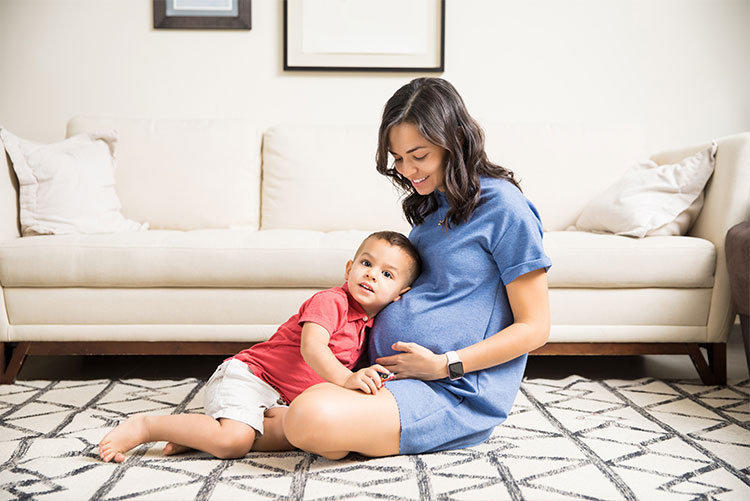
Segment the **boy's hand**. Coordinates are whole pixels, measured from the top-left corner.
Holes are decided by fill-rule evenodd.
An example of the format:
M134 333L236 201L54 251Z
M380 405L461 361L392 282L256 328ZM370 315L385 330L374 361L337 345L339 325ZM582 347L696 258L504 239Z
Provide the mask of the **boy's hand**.
M389 372L383 367L380 365L376 364L369 367L361 369L351 374L344 382L343 387L350 389L359 390L369 394L376 394L383 384L380 374Z

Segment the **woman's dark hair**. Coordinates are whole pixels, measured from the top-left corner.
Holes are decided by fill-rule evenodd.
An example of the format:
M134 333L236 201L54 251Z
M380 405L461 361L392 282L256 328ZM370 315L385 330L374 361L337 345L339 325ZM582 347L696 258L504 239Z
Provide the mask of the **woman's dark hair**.
M358 256L366 242L372 238L386 241L392 246L398 247L406 253L412 261L412 265L410 268L408 277L406 283L410 284L421 274L422 263L420 255L416 248L406 236L398 232L385 230L373 233L363 240L356 252L354 257Z
M378 172L391 178L392 182L406 195L402 202L404 214L411 225L421 224L427 216L437 209L437 196L434 192L426 196L418 194L409 180L397 172L394 166L389 166L389 133L394 126L404 123L412 124L430 142L446 150L445 161L445 194L450 205L446 220L449 226L467 221L479 203L480 197L480 176L506 179L520 189L513 172L489 161L484 148L484 134L478 123L470 116L460 95L448 81L438 78L417 78L400 88L386 103L379 131L379 138L376 156L376 167Z

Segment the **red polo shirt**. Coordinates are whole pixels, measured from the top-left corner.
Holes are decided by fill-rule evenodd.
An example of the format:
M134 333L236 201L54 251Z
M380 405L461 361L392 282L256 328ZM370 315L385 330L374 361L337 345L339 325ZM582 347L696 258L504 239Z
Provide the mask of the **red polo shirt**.
M337 287L316 293L302 304L299 311L277 329L268 341L257 344L233 357L247 363L255 375L275 388L288 404L310 386L326 381L311 368L303 359L300 348L302 327L305 322L312 322L325 328L330 334L329 347L337 359L347 368L352 369L366 349L366 328L372 327L372 321L349 293L346 283L341 287Z

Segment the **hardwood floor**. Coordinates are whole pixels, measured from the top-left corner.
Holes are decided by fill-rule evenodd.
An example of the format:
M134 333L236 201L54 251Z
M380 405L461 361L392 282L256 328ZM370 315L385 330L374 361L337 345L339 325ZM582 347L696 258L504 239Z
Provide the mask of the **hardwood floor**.
M190 377L208 378L217 366L225 357L221 356L42 356L28 356L17 380L75 380L141 378L146 379L178 379ZM525 377L536 378L561 379L573 374L592 379L635 379L643 377L654 377L666 379L697 379L698 375L689 357L685 355L643 355L639 356L537 356L529 358ZM735 325L727 343L727 368L729 381L748 380L748 372L739 325Z

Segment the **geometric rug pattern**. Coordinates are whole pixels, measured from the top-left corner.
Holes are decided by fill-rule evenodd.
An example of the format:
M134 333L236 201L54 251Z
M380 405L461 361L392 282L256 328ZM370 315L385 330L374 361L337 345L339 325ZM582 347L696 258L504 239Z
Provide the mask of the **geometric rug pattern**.
M429 454L372 459L353 454L337 462L299 451L280 453L250 453L240 460L219 460L200 452L168 457L160 455L163 444L146 444L128 453L125 463L102 463L98 458L96 446L105 433L129 415L140 412L159 414L202 411L204 381L194 378L177 381L117 380L73 381L23 381L0 387L0 499L93 500L385 499L550 500L554 499L625 500L750 500L750 382L744 381L720 387L701 385L694 381L636 380L593 380L572 376L562 380L525 379L509 419L495 430L489 441L472 448Z

